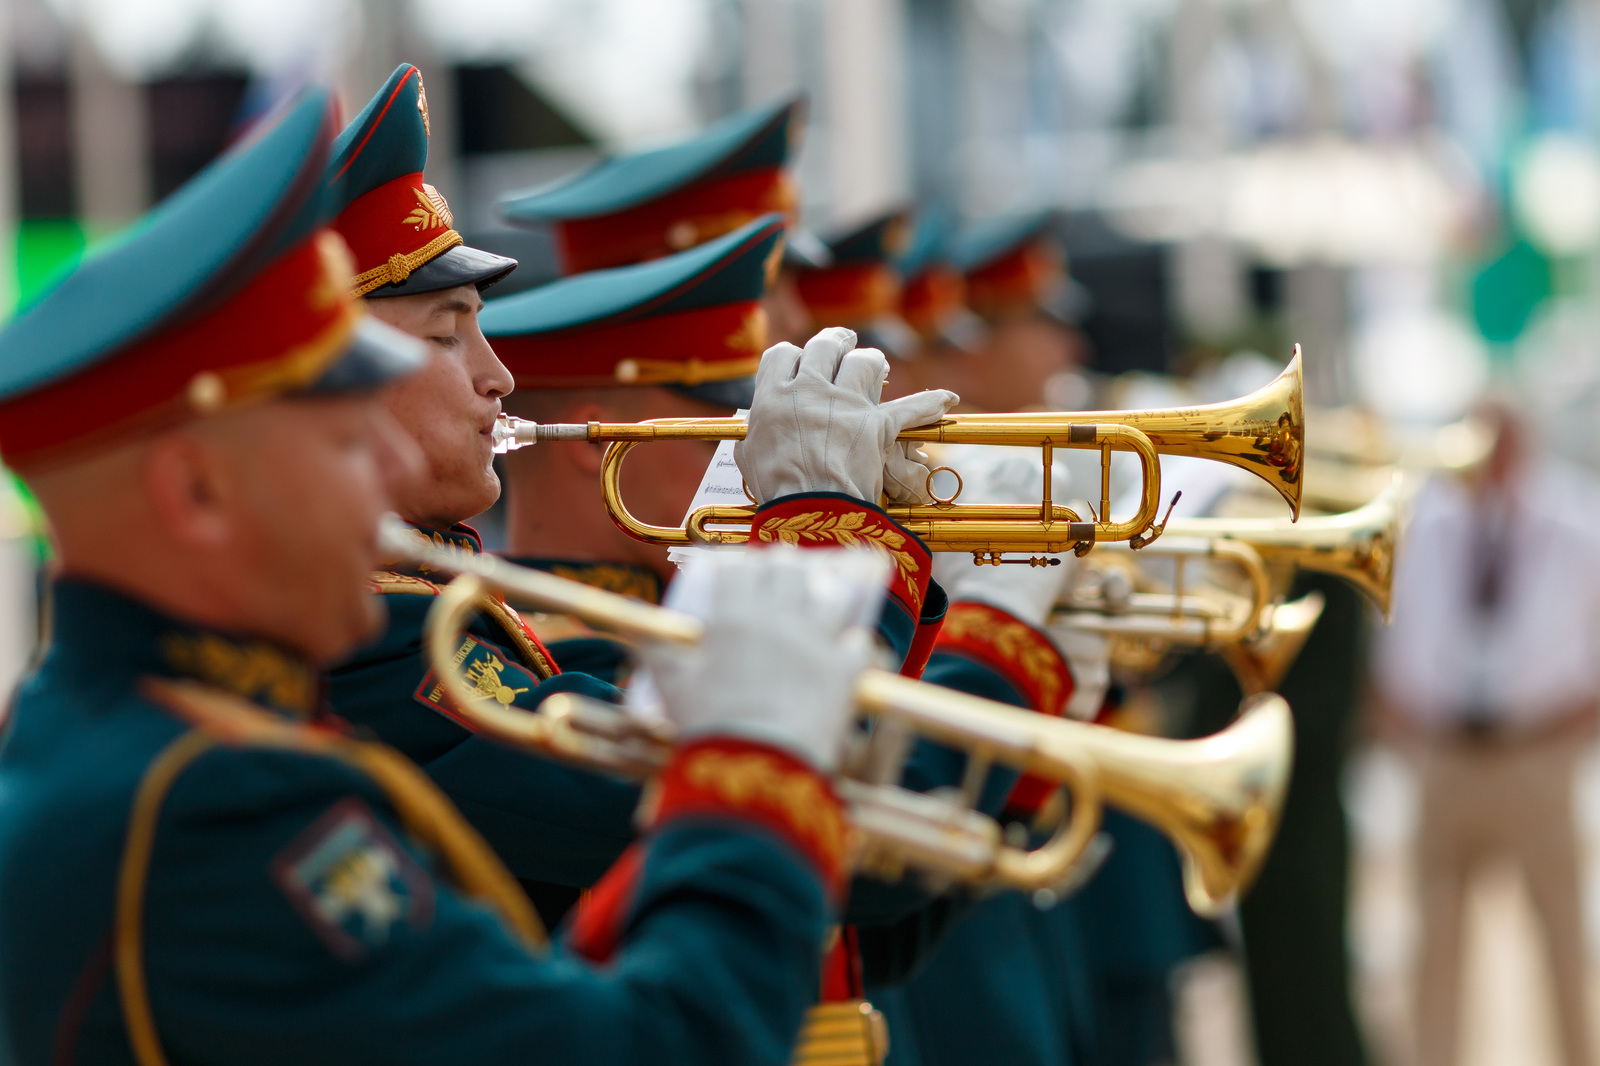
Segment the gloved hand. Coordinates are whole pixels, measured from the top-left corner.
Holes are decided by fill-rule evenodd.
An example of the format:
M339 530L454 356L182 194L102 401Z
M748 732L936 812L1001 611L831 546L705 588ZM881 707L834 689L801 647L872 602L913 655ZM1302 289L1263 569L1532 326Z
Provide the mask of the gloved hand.
M843 736L853 720L852 684L875 655L869 628L881 607L891 565L880 553L867 548L807 551L780 545L758 551L718 552L692 559L669 589L666 605L704 618L706 636L695 648L649 643L639 649L646 669L638 672L629 693L630 704L658 700L682 736L735 734L784 748L826 773L837 767Z
M1074 555L1056 556L1060 564L1041 567L1022 565L975 565L970 554L940 551L934 555L934 576L952 600L973 600L996 607L1031 625L1042 628L1052 608L1075 571L1077 560ZM1037 450L960 445L946 448L940 455L941 463L957 470L963 479L959 503L1001 504L1036 503L1041 499L1042 466ZM1065 499L1064 473L1059 465L1053 468L1052 497Z
M946 390L931 390L880 404L879 399L888 368L886 357L876 349L855 349L856 334L838 326L818 332L802 350L785 342L767 349L758 367L746 438L735 446L735 459L757 503L804 491L836 491L876 505L887 484L893 503L930 502L925 490L928 467L919 452L899 444L895 438L904 428L936 422L960 398Z

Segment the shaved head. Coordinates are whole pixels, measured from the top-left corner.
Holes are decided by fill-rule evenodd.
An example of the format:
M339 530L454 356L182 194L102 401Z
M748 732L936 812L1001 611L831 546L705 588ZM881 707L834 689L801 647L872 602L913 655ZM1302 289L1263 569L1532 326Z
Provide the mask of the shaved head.
M282 400L201 420L26 478L50 519L63 573L109 584L182 618L220 629L270 639L324 663L342 657L370 635L382 620L366 583L377 561L376 522L420 469L414 447L373 394L354 397Z

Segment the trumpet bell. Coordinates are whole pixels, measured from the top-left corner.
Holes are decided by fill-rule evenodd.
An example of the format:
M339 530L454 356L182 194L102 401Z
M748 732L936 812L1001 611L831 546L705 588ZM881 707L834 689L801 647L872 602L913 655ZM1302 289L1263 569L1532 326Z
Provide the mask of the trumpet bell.
M1341 514L1312 517L1293 525L1278 519L1203 518L1171 521L1167 531L1170 536L1218 537L1242 541L1256 549L1279 575L1284 587L1296 567L1338 576L1364 593L1387 618L1390 610L1395 550L1399 534L1403 476L1395 472L1384 492L1360 508Z
M1146 435L1159 453L1195 457L1226 463L1257 475L1274 488L1291 508L1294 520L1299 518L1304 487L1305 416L1303 402L1303 362L1301 345L1296 344L1290 363L1278 377L1255 392L1231 401L1185 408L1052 414L993 414L948 416L944 424L1000 427L1021 426L1052 419L1081 423L1111 423L1131 427ZM903 435L901 439L947 440L927 430L915 430ZM993 440L962 436L973 443L1009 443L996 434Z
M1084 800L1115 806L1155 826L1175 844L1182 858L1186 899L1197 915L1215 916L1231 905L1255 878L1275 836L1289 779L1293 745L1293 724L1288 705L1279 695L1266 693L1247 698L1235 723L1218 734L1195 742L1149 737L1004 707L970 696L886 675L863 679L856 692L862 709L912 720L920 734L955 745L990 751L1007 764L1054 781L1091 785L1074 789L1074 822Z
M1263 630L1259 635L1221 648L1219 653L1233 672L1246 695L1276 690L1295 661L1321 615L1326 602L1321 593L1313 591L1298 600L1272 605L1264 617Z
M1100 760L1105 801L1156 825L1176 844L1183 861L1185 895L1190 906L1200 916L1215 916L1225 910L1251 885L1269 851L1281 814L1292 762L1293 726L1288 703L1275 694L1265 693L1248 698L1239 719L1225 731L1203 740L1184 742L1135 737L1129 739L1176 745L1163 760L1151 759L1147 748L1105 753ZM1164 760L1167 790L1156 789L1152 770Z
M1252 879L1275 831L1289 771L1292 727L1284 700L1268 694L1247 702L1238 723L1201 742L1151 738L1049 717L871 668L855 681L855 703L874 723L853 767L835 781L851 812L871 870L888 875L911 867L945 877L1030 891L1064 885L1090 865L1102 805L1109 802L1149 821L1173 839L1184 858L1186 893L1197 913L1214 914L1235 897ZM454 656L464 629L487 595L494 593L574 612L613 631L689 646L703 638L703 623L677 612L648 606L506 563L407 543L397 535L399 552L441 572L459 573L432 603L425 638L426 652L452 706L482 733L505 744L629 778L643 778L665 763L675 738L670 724L638 721L617 708L570 694L553 695L534 713L475 692ZM969 754L968 776L974 800L990 764L1038 774L1066 789L1072 800L1068 816L1044 845L1027 851L1006 843L995 822L968 806L899 788L903 758L915 736L943 743Z

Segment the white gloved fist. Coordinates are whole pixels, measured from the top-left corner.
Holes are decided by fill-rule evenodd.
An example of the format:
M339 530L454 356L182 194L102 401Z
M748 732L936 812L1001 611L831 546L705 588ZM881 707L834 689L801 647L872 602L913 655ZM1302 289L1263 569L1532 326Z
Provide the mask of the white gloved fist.
M971 555L963 552L935 552L932 573L952 601L969 599L996 607L1033 626L1042 627L1076 569L1077 558L1071 554L1051 557L1061 559L1058 565L1035 567L1023 564L975 565ZM957 470L963 482L958 501L964 504L1038 504L1042 490L1042 464L1036 450L969 445L947 447L941 455L941 463ZM1059 465L1053 467L1052 496L1057 499L1065 498L1064 473Z
M918 452L895 441L902 429L936 422L960 398L945 390L926 391L882 404L878 403L888 370L887 360L877 349L856 349L856 334L836 326L819 332L801 349L783 342L764 352L757 371L746 437L735 448L735 458L749 490L758 503L800 492L835 491L875 504L888 485L892 503L931 502L926 493L927 464Z
M647 643L638 652L646 668L636 673L628 695L635 714L660 708L683 735L735 735L784 748L825 773L837 767L842 741L854 718L852 691L857 675L873 661L875 651L869 628L880 610L890 568L882 554L866 548L804 551L781 545L757 551L719 551L692 559L669 589L665 605L700 617L707 623L704 639L694 647Z

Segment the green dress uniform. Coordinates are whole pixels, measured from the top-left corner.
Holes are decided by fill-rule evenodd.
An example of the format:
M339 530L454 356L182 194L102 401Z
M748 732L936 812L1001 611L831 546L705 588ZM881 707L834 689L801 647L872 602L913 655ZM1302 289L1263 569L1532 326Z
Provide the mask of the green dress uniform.
M19 689L0 744L0 1061L31 1064L417 1062L784 1063L817 985L821 947L842 880L845 827L828 782L783 751L711 735L681 747L660 776L643 836L601 882L561 948L544 949L538 921L502 864L427 778L392 749L351 738L322 704L317 675L283 648L173 616L105 585L68 576L57 580L48 655ZM329 104L325 93L309 93L176 194L122 241L93 257L0 333L0 455L21 474L193 420L284 397L365 392L419 366L421 346L362 317L340 238L323 228ZM727 778L756 773L770 786L758 797L725 788Z
M440 861L446 845L418 832L417 802L347 751L370 748L305 724L318 687L306 668L272 647L190 627L103 587L67 580L57 584L51 654L20 693L0 760L0 993L13 1062L151 1063L135 1052L129 961L139 970L151 1025L170 1062L391 1062L781 1062L814 994L829 906L822 876L796 845L754 817L702 808L660 821L610 893L614 913L580 944L542 953ZM448 809L415 770L402 783ZM199 714L174 692L221 709ZM205 686L198 693L170 682L185 677Z

